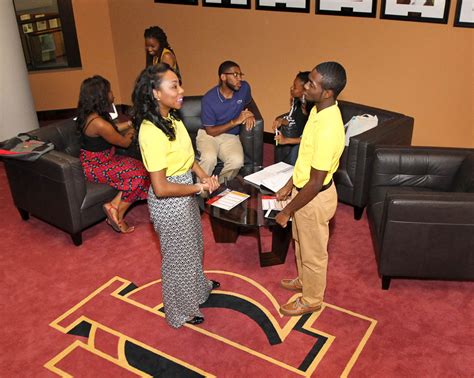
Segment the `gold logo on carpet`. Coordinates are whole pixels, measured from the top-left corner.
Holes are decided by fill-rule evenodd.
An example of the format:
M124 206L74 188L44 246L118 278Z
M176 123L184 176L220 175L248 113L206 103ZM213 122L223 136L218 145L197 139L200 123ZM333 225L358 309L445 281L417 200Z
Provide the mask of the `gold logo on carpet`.
M63 377L83 375L86 371L105 372L109 375L154 376L164 374L176 376L211 376L227 375L238 365L240 374L248 376L281 375L309 376L316 371L333 375L347 376L362 351L376 324L375 320L348 310L326 303L320 312L298 317L283 317L278 313L279 304L272 294L257 282L239 274L222 271L207 271L206 273L219 280L227 290L215 290L202 308L207 320L200 326L186 325L176 330L167 325L163 311L160 279L139 287L120 277L114 277L55 320L50 325L59 331L77 339L43 366Z

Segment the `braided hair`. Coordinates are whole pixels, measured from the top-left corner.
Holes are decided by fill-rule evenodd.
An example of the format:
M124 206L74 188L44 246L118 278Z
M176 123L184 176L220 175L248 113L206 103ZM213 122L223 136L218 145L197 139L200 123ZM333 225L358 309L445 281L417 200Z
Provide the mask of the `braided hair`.
M81 84L78 104L77 108L78 114L76 122L80 132L84 128L88 116L93 113L97 113L99 116L112 124L112 120L109 113L111 102L110 104L109 94L111 89L110 82L104 78L98 75L85 79Z
M144 31L144 39L152 38L158 41L159 45L159 50L157 55L160 59L163 49L167 48L174 53L168 42L166 32L165 34L164 30L157 26L152 26ZM148 66L153 64L153 56L147 53L146 54L146 65Z
M164 74L168 71L174 72L168 64L164 63L160 63L148 67L143 70L138 77L132 95L132 101L133 105L131 113L135 128L139 131L140 126L144 120L150 121L166 135L171 142L176 139L176 131L173 126L173 120L180 120L177 109L171 109L169 113L169 118L164 118L159 111L159 105L152 90L160 88Z
M171 51L175 58L175 67L174 71L177 75L181 83L182 79L178 63L176 54L169 44L166 33L165 34L164 30L157 26L152 26L144 31L144 39L152 38L158 41L159 45L159 50L156 56L158 59L158 63L162 62L161 61L161 57L162 53L165 48ZM146 66L153 65L153 61L154 57L147 52L146 53Z

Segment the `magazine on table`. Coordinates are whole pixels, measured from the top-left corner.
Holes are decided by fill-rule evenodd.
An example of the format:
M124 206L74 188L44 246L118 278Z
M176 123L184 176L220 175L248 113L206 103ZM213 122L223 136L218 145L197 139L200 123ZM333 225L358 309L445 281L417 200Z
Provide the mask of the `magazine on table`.
M267 189L275 193L285 185L291 177L293 173L294 166L283 162L279 162L263 169L263 170L253 173L244 177L244 180L250 183L260 187L264 189Z

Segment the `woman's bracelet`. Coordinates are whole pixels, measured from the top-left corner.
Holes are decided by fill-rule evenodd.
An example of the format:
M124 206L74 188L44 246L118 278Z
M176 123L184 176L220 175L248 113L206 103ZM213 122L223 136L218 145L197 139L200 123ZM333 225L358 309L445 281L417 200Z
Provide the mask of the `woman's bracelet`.
M198 185L200 189L199 191L194 194L199 195L203 192L203 185L199 183L195 184Z

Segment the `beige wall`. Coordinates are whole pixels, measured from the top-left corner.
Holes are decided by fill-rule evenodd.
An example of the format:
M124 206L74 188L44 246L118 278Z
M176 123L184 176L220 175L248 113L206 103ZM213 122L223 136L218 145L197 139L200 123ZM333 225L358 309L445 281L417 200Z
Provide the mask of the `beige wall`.
M143 29L151 25L159 25L165 29L178 58L183 77L185 92L189 95L201 94L217 82L217 65L226 58L239 62L247 80L251 83L254 96L266 121L266 130L270 131L271 119L288 109L288 89L297 71L307 69L324 60L337 60L344 65L348 73L348 85L340 98L402 112L415 117L414 145L474 146L473 51L474 34L469 28L453 28L455 1L452 2L448 25L363 18L314 15L314 0L309 14L247 10L220 9L191 6L156 4L151 0L77 0L73 2L84 70L30 75L38 110L74 107L76 103L79 79L94 73L103 74L111 80L118 103L130 103L130 95L135 77L144 66ZM48 88L47 96L39 87Z

